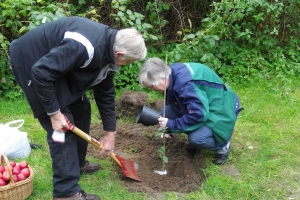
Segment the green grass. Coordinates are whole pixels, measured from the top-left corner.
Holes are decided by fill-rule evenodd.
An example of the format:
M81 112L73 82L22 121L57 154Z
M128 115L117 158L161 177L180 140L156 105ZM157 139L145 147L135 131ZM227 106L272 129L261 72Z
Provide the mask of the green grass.
M272 82L262 81L246 85L231 86L240 97L242 106L246 109L241 113L237 122L236 129L231 142L231 153L228 162L221 166L216 166L207 161L207 169L200 169L208 178L197 190L186 195L184 199L198 200L222 199L258 199L287 199L296 192L300 186L300 160L298 155L300 151L300 139L299 135L300 123L300 89L300 82L295 78L284 79L275 77ZM34 191L28 200L52 199L52 177L51 162L44 131L33 117L25 99L17 102L10 102L0 99L0 123L5 123L17 119L24 119L25 123L21 130L28 132L30 140L43 145L43 149L33 151L27 159L35 173L34 184ZM96 193L104 200L131 200L150 199L139 193L129 193L122 185L121 180L110 170L114 163L108 159L97 160L105 169L91 176L83 176L80 182L83 188L90 193ZM165 193L165 200L183 199L181 195L174 192ZM230 166L234 166L239 173L235 176L230 176L223 172ZM98 123L98 116L94 103L93 110L92 123ZM88 158L92 161L96 158ZM300 199L299 195L295 199Z

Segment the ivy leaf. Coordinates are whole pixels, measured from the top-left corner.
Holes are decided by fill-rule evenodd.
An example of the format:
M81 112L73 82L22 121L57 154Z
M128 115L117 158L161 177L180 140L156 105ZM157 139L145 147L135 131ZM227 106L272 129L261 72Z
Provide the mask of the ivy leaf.
M205 18L200 21L205 22L211 21L210 20L210 18Z
M195 38L195 34L191 34L187 35L188 40L189 39L191 39Z
M24 17L26 17L26 9L22 9L24 10L20 10L19 13Z
M93 9L89 12L92 14L96 14L97 13L96 9Z
M144 16L142 14L135 12L134 11L134 15L136 18L143 19L144 19Z
M182 56L181 55L180 53L176 53L175 55L175 59L178 60L180 60Z
M163 27L169 22L165 20L161 20L160 26L161 25Z
M154 35L150 35L151 39L156 40L158 40L158 37Z
M208 40L210 47L214 47L215 45L215 40L212 38L211 38Z
M123 17L124 15L125 14L121 11L120 10L117 14L118 16Z
M123 6L119 6L119 8L121 11L125 11L126 10L126 6L122 5Z
M207 62L205 61L209 58L208 57L205 53L200 60L203 62Z
M153 26L152 25L147 23L144 23L142 24L143 28L152 28Z
M133 15L132 11L131 10L127 10L126 13L129 15Z
M6 24L6 27L11 27L11 20L7 20L5 24Z
M203 31L197 31L196 36L199 36L203 34Z
M219 37L216 35L212 35L212 36L214 40L219 40Z
M141 23L140 19L136 19L136 24L141 24Z

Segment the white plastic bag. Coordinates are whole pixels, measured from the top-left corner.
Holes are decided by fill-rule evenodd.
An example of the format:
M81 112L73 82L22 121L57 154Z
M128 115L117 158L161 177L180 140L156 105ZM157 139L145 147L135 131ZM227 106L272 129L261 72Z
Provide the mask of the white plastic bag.
M24 119L19 119L21 120L16 120L9 122L5 124L0 124L0 155L5 154L11 161L11 159L24 158L28 157L31 152L31 149L27 135L27 132L23 132L18 129L24 124ZM20 124L16 126L10 126L14 124Z

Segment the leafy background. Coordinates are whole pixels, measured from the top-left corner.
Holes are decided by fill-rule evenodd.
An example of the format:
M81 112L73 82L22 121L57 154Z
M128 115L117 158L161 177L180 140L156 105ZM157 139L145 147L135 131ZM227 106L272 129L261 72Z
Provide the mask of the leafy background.
M298 76L300 71L299 41L300 37L300 2L296 0L285 0L281 1L273 0L224 0L220 1L204 0L187 1L183 0L174 1L170 0L157 0L153 1L137 0L115 0L107 1L101 0L97 1L75 0L59 1L27 0L2 0L0 4L0 97L14 100L22 96L20 88L16 85L10 68L8 46L12 40L19 37L33 28L47 22L66 16L82 16L118 29L129 27L135 27L142 33L146 41L148 49L148 57L156 56L164 60L167 55L168 63L193 61L204 63L213 69L229 84L237 84L254 82L260 79L270 79L277 77L283 79L287 76ZM145 90L138 85L137 75L142 62L137 62L122 68L115 78L117 93L122 89L139 90Z
M147 57L157 56L163 59L168 55L168 63L192 61L205 63L220 74L223 80L233 88L241 98L245 110L241 114L237 123L235 135L232 141L232 153L226 165L219 167L206 162L207 168L201 170L209 177L198 191L191 192L186 199L271 199L300 199L299 153L300 149L299 130L299 100L300 96L299 85L299 50L300 18L299 14L300 2L296 0L229 0L195 0L191 1L185 0L146 1L140 0L112 1L76 0L64 1L0 0L0 121L4 123L19 118L25 119L24 131L28 131L31 141L47 146L44 133L37 120L33 118L29 106L15 82L10 69L8 47L12 40L19 37L31 29L41 24L45 16L47 22L70 15L82 16L109 25L114 28L136 27L145 37L149 53ZM104 199L150 199L140 194L126 191L119 179L114 178L110 168L114 164L109 160L100 160L105 169L94 176L81 178L81 184L87 186L90 193L97 193ZM35 171L34 191L30 199L52 199L51 193L47 192L51 186L52 169L49 152L44 149L34 150L28 160ZM122 68L115 78L117 93L127 89L134 90L147 90L140 87L136 79L139 68L144 62L138 62ZM222 174L231 166L236 167L240 173L236 178ZM92 101L93 109L92 123L100 123L94 100ZM165 194L165 199L183 199L175 192ZM149 102L158 97L149 93ZM92 161L99 162L94 158L88 158Z

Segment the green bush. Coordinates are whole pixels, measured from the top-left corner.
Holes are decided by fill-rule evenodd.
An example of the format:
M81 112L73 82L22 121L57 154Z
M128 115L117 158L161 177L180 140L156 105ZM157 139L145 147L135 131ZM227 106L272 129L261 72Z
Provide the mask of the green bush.
M299 75L300 67L299 41L300 37L300 18L298 14L300 7L300 2L296 0L270 1L266 0L242 0L237 2L228 0L219 1L203 0L188 1L154 0L150 1L142 0L135 1L129 0L95 1L78 0L60 1L26 0L2 0L0 4L0 51L1 55L0 70L0 80L2 80L0 87L0 96L14 99L18 95L11 95L12 91L19 93L19 88L15 86L8 62L9 54L7 50L10 42L35 27L58 18L72 15L81 16L103 23L117 29L135 27L144 35L148 49L148 58L154 56L164 59L168 54L168 63L193 61L204 63L216 71L225 81L234 84L245 82L252 82L262 78L267 79L279 75ZM137 75L142 62L137 62L122 68L115 78L116 90L128 89L133 90L142 90L137 81Z
M198 61L208 65L215 70L227 81L234 81L236 84L244 81L253 81L257 78L270 77L279 73L299 74L299 49L296 38L299 40L299 32L296 31L295 24L299 23L300 17L291 16L288 12L294 6L299 8L300 3L295 1L271 2L254 0L252 1L241 1L237 4L230 1L215 2L211 5L215 8L207 17L202 20L202 27L198 27L193 29L189 29L183 38L183 42L178 44L174 50L170 52L172 61ZM284 30L290 33L290 38L286 36Z

